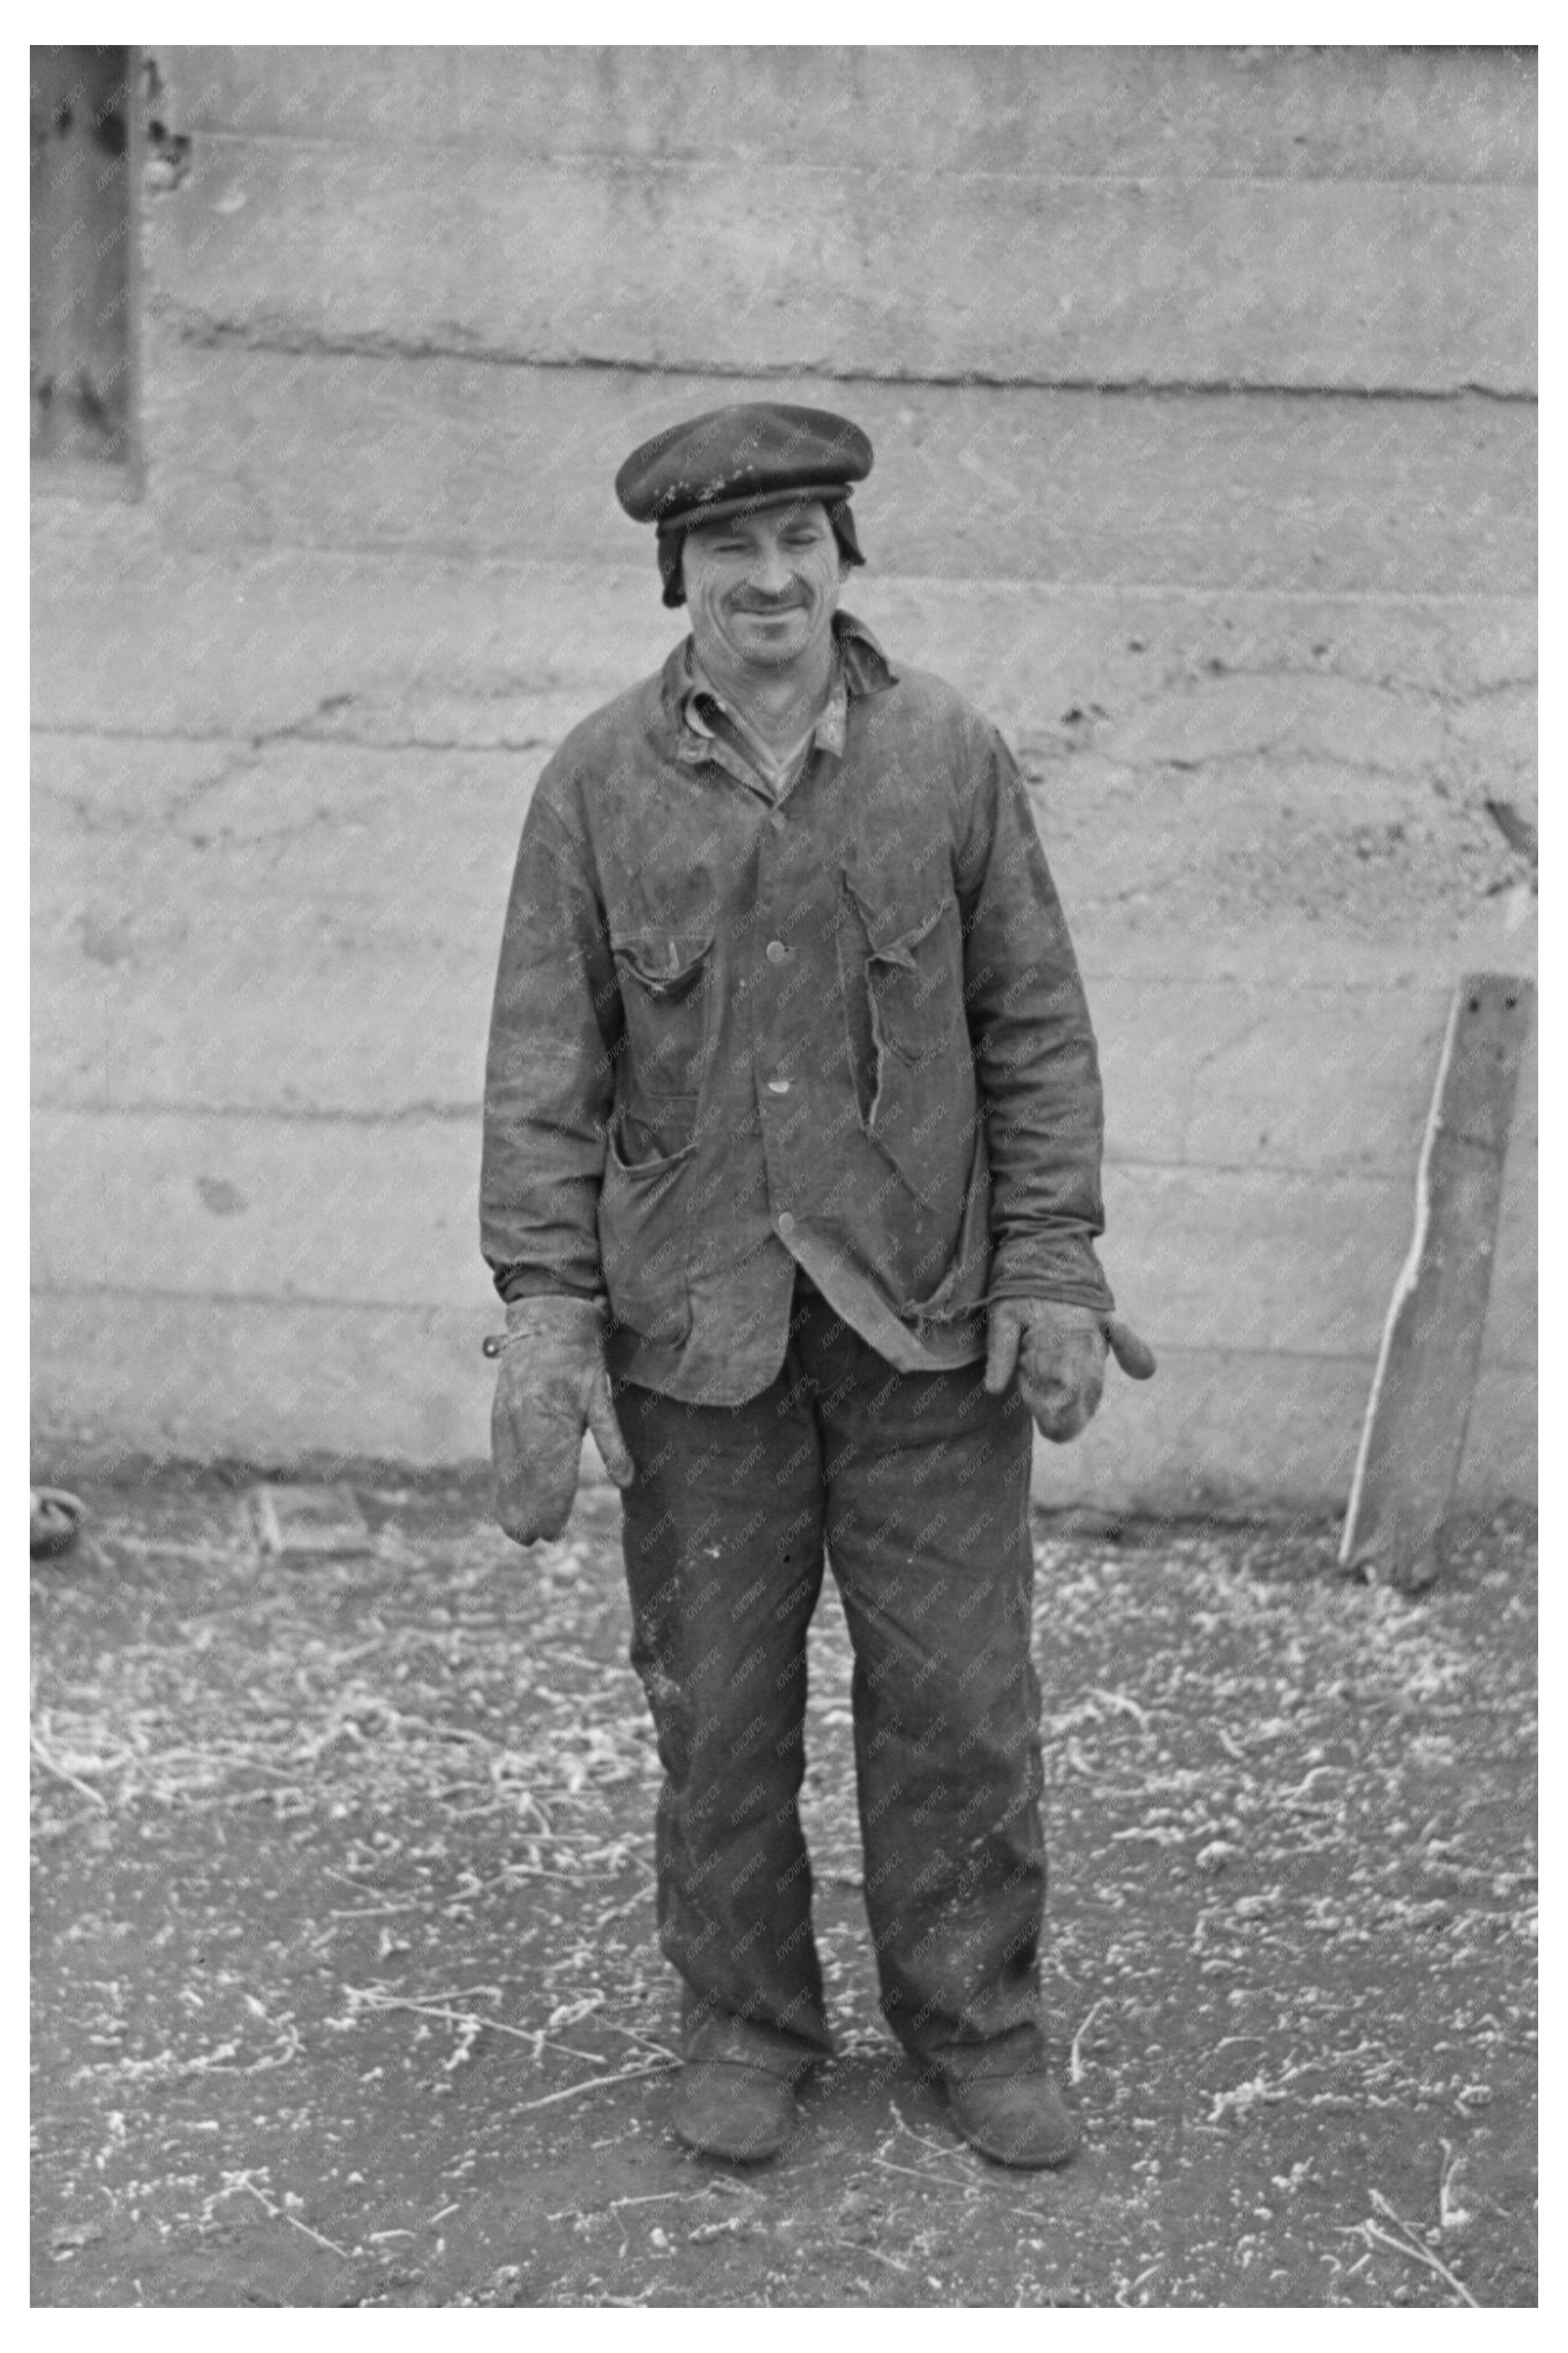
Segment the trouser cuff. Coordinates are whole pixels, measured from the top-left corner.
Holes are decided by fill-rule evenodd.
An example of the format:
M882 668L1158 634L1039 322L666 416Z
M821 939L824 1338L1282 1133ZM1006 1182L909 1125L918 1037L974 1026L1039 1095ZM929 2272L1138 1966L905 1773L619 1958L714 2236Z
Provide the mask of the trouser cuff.
M715 2012L687 2024L684 2035L684 2054L687 2061L722 2060L752 2066L793 2082L797 2080L832 2052L830 2047L815 2047L775 2028L739 2018L731 2013Z
M1018 2078L1048 2073L1045 2035L1037 2026L1027 2026L980 2042L949 2044L924 2056L928 2072L955 2084L998 2078Z

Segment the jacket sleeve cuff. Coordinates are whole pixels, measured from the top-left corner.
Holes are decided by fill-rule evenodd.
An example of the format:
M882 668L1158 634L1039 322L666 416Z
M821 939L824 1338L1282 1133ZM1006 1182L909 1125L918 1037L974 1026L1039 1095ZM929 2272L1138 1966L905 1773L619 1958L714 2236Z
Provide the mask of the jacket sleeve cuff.
M500 1299L507 1303L531 1297L553 1295L603 1302L605 1293L602 1282L588 1286L545 1269L521 1264L492 1266L492 1278Z
M1115 1299L1088 1237L1060 1234L1007 1241L997 1248L993 1261L986 1303L1010 1298L1036 1298L1079 1305L1107 1314L1114 1311Z

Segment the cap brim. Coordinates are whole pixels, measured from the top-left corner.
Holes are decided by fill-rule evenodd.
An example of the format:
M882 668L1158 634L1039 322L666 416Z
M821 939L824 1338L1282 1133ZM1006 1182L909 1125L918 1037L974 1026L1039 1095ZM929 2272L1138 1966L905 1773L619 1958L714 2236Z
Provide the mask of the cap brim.
M779 507L820 503L830 508L849 499L854 485L837 482L808 484L789 488L771 488L660 516L657 519L658 533L700 531L737 517Z

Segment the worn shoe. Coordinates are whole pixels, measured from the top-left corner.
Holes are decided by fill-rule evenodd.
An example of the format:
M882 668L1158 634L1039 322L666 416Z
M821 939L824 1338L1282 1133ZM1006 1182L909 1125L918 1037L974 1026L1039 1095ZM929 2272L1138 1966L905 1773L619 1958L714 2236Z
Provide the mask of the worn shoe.
M1001 2076L982 2076L947 2083L952 2121L965 2140L986 2157L1009 2167L1030 2169L1064 2165L1080 2147L1081 2133L1054 2079L1045 2073Z
M712 2058L688 2061L682 2070L672 2120L678 2137L688 2147L742 2163L758 2163L776 2156L789 2139L796 2121L795 2101L789 2077L734 2059Z

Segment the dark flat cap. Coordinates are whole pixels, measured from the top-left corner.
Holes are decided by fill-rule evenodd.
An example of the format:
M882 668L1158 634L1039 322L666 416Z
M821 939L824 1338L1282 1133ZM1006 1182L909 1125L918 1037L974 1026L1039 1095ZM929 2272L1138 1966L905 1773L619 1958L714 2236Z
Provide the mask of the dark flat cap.
M621 505L634 520L686 530L796 497L841 502L871 469L874 455L868 437L851 422L828 411L770 403L733 404L673 426L636 449L618 470L615 487Z

